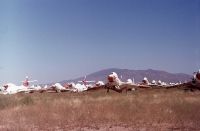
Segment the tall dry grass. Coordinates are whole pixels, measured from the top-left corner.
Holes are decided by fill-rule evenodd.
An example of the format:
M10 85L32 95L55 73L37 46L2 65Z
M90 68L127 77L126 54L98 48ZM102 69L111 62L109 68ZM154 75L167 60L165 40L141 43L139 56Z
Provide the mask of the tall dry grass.
M78 94L72 93L62 93L58 94L54 93L48 93L22 94L10 95L6 96L2 95L0 97L0 130L20 130L18 131L27 130L69 130L78 129L82 127L89 127L93 130L97 130L105 126L127 126L133 129L142 129L142 127L153 130L168 129L181 129L179 130L188 129L190 130L195 129L200 129L200 92L184 92L179 90L171 89L168 90L164 89L160 90L156 89L154 90L141 90L134 92L130 92L127 94L122 94L111 92L107 94L105 90L86 92Z

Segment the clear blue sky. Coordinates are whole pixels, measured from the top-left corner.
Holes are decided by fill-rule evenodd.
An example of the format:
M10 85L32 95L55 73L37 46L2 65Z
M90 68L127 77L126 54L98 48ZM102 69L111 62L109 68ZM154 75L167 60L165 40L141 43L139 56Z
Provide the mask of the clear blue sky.
M112 67L134 69L150 69L148 68L163 70L176 73L178 72L191 74L200 67L200 0L0 0L0 85L7 82L19 83L27 75L34 79L39 80L39 83L43 83L79 77L99 70Z

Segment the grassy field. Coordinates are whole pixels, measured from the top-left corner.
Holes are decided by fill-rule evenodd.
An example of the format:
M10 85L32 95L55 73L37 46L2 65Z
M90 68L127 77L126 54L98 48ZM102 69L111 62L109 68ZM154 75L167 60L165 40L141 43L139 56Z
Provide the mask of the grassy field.
M106 90L95 91L80 93L40 93L27 94L5 95L0 95L0 130L17 130L21 131L34 130L85 130L87 131L91 130L114 130L112 131L121 130L125 131L128 130L150 131L161 130L167 131L176 130L200 130L200 91L190 92L184 92L183 90L173 89L142 89L144 90L139 90L122 94L111 91L107 95Z

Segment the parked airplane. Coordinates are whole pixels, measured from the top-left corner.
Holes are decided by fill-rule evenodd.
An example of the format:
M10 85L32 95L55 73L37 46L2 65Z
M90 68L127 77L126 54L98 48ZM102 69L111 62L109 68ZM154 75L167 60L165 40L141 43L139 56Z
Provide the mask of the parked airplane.
M37 82L37 80L34 80L30 81L28 76L27 75L24 81L22 81L23 85L23 86L28 87L29 87L30 83L35 82Z
M165 87L168 88L177 88L186 90L193 91L197 89L198 90L200 90L200 69L198 72L194 72L193 76L192 81L187 82L187 81L183 83L182 82L176 83L171 83Z
M194 73L193 78L194 81L198 83L200 83L200 68L199 71Z
M31 88L29 85L30 82L34 82L38 80L30 81L29 80L27 75L26 78L23 82L22 80L22 85L20 86L16 86L15 84L9 83L4 85L2 89L2 93L5 94L13 94L21 92L29 93L34 91L35 89L36 88L32 86Z
M197 73L196 71L193 76L192 83L193 85L199 88L200 88L200 68Z
M135 85L131 79L128 79L127 82L122 82L119 78L117 73L113 72L109 75L108 75L107 79L108 81L106 85L105 85L107 89L107 91L108 93L110 88L111 89L120 93L122 93L122 92L125 88L126 92L129 90L135 90L136 85Z
M88 87L86 85L78 83L77 84L73 83L69 83L65 85L66 88L73 92L82 92L88 90Z
M78 81L78 82L83 84L87 86L91 86L92 85L87 83L95 83L95 81L90 81L86 80L86 76L87 77L86 75L82 81Z
M91 86L93 87L88 88L87 91L95 90L104 89L105 87L105 85L103 81L99 81L97 82L93 85Z
M68 89L60 84L61 83L57 83L51 86L52 90L56 91L57 92L63 92L70 91L70 89Z
M100 86L104 86L105 85L103 81L99 81L95 83L95 86L99 87Z
M80 92L93 89L97 87L96 84L100 86L101 85L105 83L99 82L95 83L96 81L90 81L86 80L86 75L82 81L77 81L80 83L76 84L75 88L79 91L77 92ZM81 83L83 84L78 84ZM91 83L90 84L89 84L87 83ZM92 83L93 83L95 84L91 84Z
M86 75L82 81L77 81L80 82L76 84L74 83L68 83L63 86L59 83L57 83L51 86L51 90L55 90L57 92L71 91L72 92L82 92L90 89L94 87L95 87L95 85L89 84L87 83L95 83L95 81L87 81L86 79ZM103 83L97 83L101 85Z

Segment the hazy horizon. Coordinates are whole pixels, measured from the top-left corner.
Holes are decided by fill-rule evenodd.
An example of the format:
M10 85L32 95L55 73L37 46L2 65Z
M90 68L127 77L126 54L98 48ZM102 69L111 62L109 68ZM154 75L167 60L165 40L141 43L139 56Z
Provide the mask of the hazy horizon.
M18 84L27 74L32 79L36 79L41 83L51 82L75 78L104 69L111 68L134 69L143 69L141 70L151 69L162 70L173 73L185 73L191 75L200 68L200 0L168 0L166 1L158 0L69 0L0 0L0 47L1 51L0 56L0 85L10 82Z

